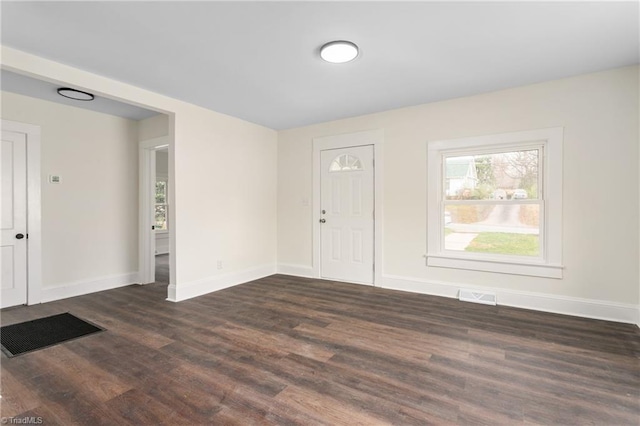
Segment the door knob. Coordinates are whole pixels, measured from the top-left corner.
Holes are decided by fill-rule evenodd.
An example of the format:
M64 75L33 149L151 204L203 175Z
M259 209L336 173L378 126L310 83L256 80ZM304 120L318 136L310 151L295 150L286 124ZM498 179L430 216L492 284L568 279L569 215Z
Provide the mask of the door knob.
M15 238L20 240L21 239L25 238L23 237L25 236L21 233L17 233L19 234L16 234Z
M327 221L323 218L319 220L320 223L324 223Z

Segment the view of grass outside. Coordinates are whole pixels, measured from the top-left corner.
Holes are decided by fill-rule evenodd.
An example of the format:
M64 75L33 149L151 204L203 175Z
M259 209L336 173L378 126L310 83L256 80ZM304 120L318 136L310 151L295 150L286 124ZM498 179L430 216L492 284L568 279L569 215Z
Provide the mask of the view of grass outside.
M509 255L532 256L538 256L540 252L538 235L509 233L489 232L485 232L477 235L469 244L465 249L465 251L485 253Z
M540 229L539 224L540 206L536 204L525 204L516 202L508 204L481 204L447 205L445 209L444 246L445 250L462 251L503 255L530 256L535 257L540 256L539 235Z

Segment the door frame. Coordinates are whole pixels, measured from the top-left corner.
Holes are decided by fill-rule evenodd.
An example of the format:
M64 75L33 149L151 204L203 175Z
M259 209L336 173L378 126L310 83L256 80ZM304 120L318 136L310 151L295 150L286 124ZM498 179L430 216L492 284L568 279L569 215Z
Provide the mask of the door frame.
M1 119L1 130L18 133L26 134L27 203L27 305L37 304L41 302L42 292L42 253L41 236L42 232L41 223L41 126Z
M155 202L156 156L156 150L168 147L170 141L168 136L164 136L139 142L139 278L140 284L147 284L155 282L155 233L152 228L154 222L153 213L153 209ZM171 230L168 237L171 239Z
M373 286L380 285L382 281L383 267L383 196L382 192L383 184L383 149L384 133L382 129L378 129L314 138L312 142L313 147L312 174L313 191L312 200L312 277L321 278L321 248L320 225L321 195L321 151L335 149L372 145L374 149L374 256L374 275Z

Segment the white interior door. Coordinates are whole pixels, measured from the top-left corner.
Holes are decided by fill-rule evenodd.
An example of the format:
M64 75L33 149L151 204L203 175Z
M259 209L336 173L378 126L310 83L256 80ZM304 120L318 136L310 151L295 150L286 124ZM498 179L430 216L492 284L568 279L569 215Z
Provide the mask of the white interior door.
M0 162L0 174L2 178L1 189L1 227L0 256L1 281L0 306L3 308L27 303L27 197L26 180L27 175L26 166L26 134L6 131L2 131Z
M320 217L321 253L320 265L322 278L369 284L373 284L374 267L374 146L360 146L350 148L334 149L321 151L321 213Z

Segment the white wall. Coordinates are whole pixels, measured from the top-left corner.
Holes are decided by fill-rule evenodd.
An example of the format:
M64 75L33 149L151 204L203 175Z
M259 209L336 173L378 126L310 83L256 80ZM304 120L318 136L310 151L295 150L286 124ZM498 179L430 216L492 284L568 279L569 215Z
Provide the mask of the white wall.
M2 119L41 125L42 244L43 286L45 298L82 293L84 288L91 288L97 284L124 284L132 282L137 274L138 170L137 123L131 120L2 91ZM47 177L52 174L61 175L61 184L50 184Z
M3 46L2 51L3 68L16 72L90 91L96 94L135 104L169 114L169 164L170 185L173 189L170 199L171 234L171 282L169 300L180 300L271 274L275 271L276 253L276 198L277 132L272 130L136 87ZM217 260L223 261L223 269L217 269Z
M619 69L475 96L396 110L279 132L278 159L278 261L283 271L309 272L312 265L312 211L301 200L312 197L312 138L373 129L384 129L384 175L383 262L384 286L452 296L461 284L501 290L498 302L550 310L630 321L638 315L639 293L639 197L636 185L639 179L639 151L638 66ZM563 248L564 278L560 280L438 268L426 268L423 256L426 252L427 141L499 133L564 126L564 175Z

